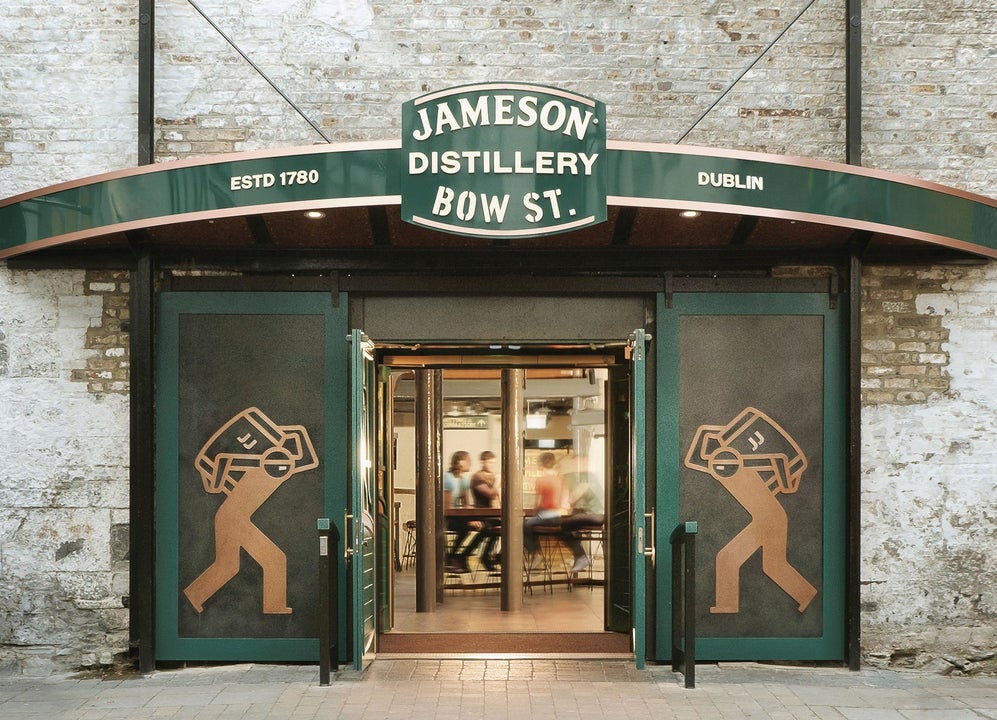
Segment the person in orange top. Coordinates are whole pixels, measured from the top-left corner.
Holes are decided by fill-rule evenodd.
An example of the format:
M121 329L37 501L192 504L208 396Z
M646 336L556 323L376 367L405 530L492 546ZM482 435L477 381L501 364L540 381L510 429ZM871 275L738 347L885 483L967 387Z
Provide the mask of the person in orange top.
M535 513L524 521L524 549L532 557L539 549L538 542L533 529L539 525L560 526L563 494L563 481L557 469L557 458L553 453L545 452L540 455L537 460L542 472L535 485Z

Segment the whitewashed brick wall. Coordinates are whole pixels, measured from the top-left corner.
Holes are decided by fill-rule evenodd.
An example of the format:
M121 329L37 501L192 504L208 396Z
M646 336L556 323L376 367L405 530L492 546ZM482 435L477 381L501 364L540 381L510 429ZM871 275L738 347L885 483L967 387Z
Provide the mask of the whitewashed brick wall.
M864 0L864 36L865 43L863 65L864 121L864 164L939 182L993 197L996 193L994 159L997 148L997 104L994 78L997 74L997 4L988 1Z
M337 14L302 0L268 4L278 12L261 23L260 5L203 0L198 4L333 141L398 137L401 103L430 90L481 81L522 80L574 89L608 103L609 134L615 139L676 142L754 59L796 17L801 5L790 0L759 3L618 2L605 0L581 3L496 1L469 4L434 1L417 3L350 2ZM844 9L840 0L818 1L688 138L688 142L837 159L844 159ZM199 152L207 123L227 125L232 118L247 134L233 142L234 150L323 141L234 50L184 2L165 3L157 18L162 66L157 80L161 115L177 128L160 149L164 158ZM184 129L197 130L194 142L187 139Z
M128 396L89 393L86 384L71 380L73 371L85 366L91 352L83 349L87 329L101 322L102 297L84 294L83 272L33 272L0 270L0 469L0 674L45 674L73 667L112 663L115 654L128 649L127 610L122 609L122 596L127 594L127 563L113 550L115 530L128 524Z
M997 546L997 263L981 267L925 269L921 275L942 280L945 292L920 295L915 299L918 313L942 315L942 325L948 329L950 390L923 403L866 406L863 410L862 595L864 646L872 662L929 663L944 671L973 657L982 662L997 646Z
M135 61L138 45L135 2L30 2L11 0L0 4L0 198L51 184L135 164L137 156L136 123L137 70Z

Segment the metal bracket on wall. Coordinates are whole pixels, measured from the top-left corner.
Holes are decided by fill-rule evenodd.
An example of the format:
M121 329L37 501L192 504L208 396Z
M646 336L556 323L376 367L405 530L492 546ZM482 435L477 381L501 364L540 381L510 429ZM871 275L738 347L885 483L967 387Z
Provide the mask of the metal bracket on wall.
M331 297L331 303L334 308L339 308L340 278L338 271L331 271L329 274L329 290Z

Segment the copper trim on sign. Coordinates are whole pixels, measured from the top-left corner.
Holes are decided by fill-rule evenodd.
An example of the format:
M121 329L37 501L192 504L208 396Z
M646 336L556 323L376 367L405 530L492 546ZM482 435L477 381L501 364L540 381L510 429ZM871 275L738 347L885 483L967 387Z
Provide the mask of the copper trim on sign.
M930 181L921 180L902 174L827 160L814 158L699 146L676 145L661 143L629 141L607 141L607 150L619 150L715 157L770 163L788 166L818 169L879 179L901 184L933 190L960 197L991 206L997 207L997 199L991 198Z
M335 152L355 152L360 151L401 149L401 140L373 141L300 146L288 148L233 152L222 155L206 156L173 160L117 170L58 183L0 200L0 207L66 190L122 178L169 170L250 160Z

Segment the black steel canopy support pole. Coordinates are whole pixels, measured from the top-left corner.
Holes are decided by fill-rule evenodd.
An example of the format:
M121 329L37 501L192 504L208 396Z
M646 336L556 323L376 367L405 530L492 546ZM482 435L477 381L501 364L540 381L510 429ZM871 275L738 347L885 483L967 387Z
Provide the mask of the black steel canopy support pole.
M139 0L139 42L138 65L138 131L137 136L138 146L137 159L139 165L152 164L154 157L154 33L155 0Z
M154 279L155 265L150 253L145 250L139 257L135 267L130 273L129 359L130 363L130 470L129 581L130 634L133 647L137 647L138 667L141 672L150 672L155 669L154 630L154 477L153 367Z
M862 42L861 31L862 13L861 0L846 0L846 145L846 163L860 166L862 163L862 66L861 62L862 52Z
M849 289L848 296L849 325L848 332L848 442L846 488L846 558L846 581L845 596L846 618L846 652L849 669L858 671L861 664L861 475L861 295L862 257L868 242L868 236L863 233L853 238L851 243L848 274Z

